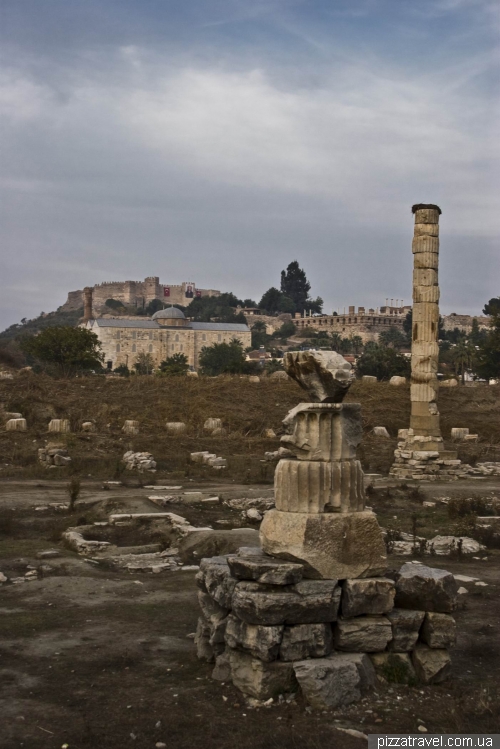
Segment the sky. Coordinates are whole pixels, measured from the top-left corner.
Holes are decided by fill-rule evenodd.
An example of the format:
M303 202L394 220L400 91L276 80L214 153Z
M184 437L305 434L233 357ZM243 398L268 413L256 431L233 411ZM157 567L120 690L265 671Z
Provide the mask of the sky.
M0 144L0 328L57 308L70 291L105 281L140 280L153 275L170 285L187 281L257 300L269 286L279 286L281 270L295 259L306 270L313 297L322 296L327 313L351 304L378 308L389 297L411 303L413 203L436 203L442 208L440 263L441 313L479 314L488 298L500 295L499 230L499 92L500 4L492 0L160 0L0 0Z

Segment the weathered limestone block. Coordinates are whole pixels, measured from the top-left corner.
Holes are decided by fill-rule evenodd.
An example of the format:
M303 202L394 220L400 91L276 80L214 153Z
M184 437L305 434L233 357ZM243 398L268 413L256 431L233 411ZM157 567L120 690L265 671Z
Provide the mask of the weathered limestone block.
M422 611L395 608L386 615L392 626L392 639L389 643L389 650L395 652L407 652L412 650L418 639L420 629L426 612Z
M450 613L457 607L457 584L453 575L449 572L443 570L430 568L423 565L414 565L406 562L401 568L396 579L396 596L395 603L398 608L418 609L443 613Z
M299 385L308 392L310 398L313 402L340 403L343 399L354 379L351 365L340 355L335 352L315 352L304 351L300 352L289 352L285 353L283 362L285 370L289 376L296 380Z
M203 463L204 459L204 456L209 455L209 451L201 451L199 452L194 452L190 454L190 458L191 462L198 463Z
M422 643L418 643L412 653L412 661L418 680L424 684L428 684L439 683L445 680L449 674L451 662L448 652L444 649L433 649Z
M67 433L71 431L70 425L70 421L67 419L52 419L49 423L48 427L48 431L51 432Z
M217 458L216 454L213 454L208 452L203 455L201 462L207 465L213 460Z
M316 514L281 512L277 510L270 510L266 514L260 527L261 546L265 552L277 557L305 564L307 576L329 580L363 577L375 577L383 574L387 566L386 547L375 515L370 511L335 514Z
M246 651L251 655L265 662L270 662L277 659L280 649L280 645L283 635L284 625L267 626L250 624L230 614L228 618L225 634L225 641L229 648Z
M222 428L223 424L221 418L208 418L204 423L203 427L205 431L211 433L218 428Z
M456 624L454 618L447 614L431 612L427 612L424 621L420 636L421 640L431 648L446 648L453 647L456 642Z
M414 236L420 236L424 235L431 236L439 236L439 224L434 222L432 223L416 223L414 227Z
M22 418L10 418L6 423L6 431L27 431L27 423L26 419Z
M328 623L318 623L314 624L303 624L285 627L279 653L280 659L284 661L293 661L302 660L308 658L315 658L324 657L330 654L333 648L333 638L331 625Z
M83 432L92 432L96 431L96 426L94 422L92 421L84 421L86 422L82 422L81 428Z
M61 467L68 465L71 461L71 459L69 456L65 456L60 454L56 454L53 459L54 465Z
M125 434L134 435L139 433L139 422L135 420L125 420L122 430Z
M385 614L392 610L394 604L395 592L395 584L391 579L385 578L373 578L369 579L349 579L344 582L343 586L341 604L342 618L355 617L367 614L375 615L380 614Z
M335 653L325 658L298 661L293 664L297 680L308 703L313 707L319 709L335 708L358 701L361 697L363 692L375 683L376 676L374 668L368 656L363 653Z
M374 436L384 438L390 438L390 436L385 426L377 426L373 428L372 432Z
M236 585L232 598L232 609L234 614L248 623L265 625L334 622L337 618L341 592L336 580L303 580L295 585L283 587L262 585L258 583L242 581Z
M365 505L365 498L363 474L361 463L356 460L337 461L333 462L292 460L281 459L276 467L275 484L276 507L279 511L298 513L349 512L363 510Z
M416 673L409 655L405 652L382 652L378 653L374 653L369 656L377 674L392 683L413 684L417 681Z
M222 682L226 682L230 681L231 677L231 671L229 653L225 652L215 657L215 666L213 670L211 675L213 680L217 680Z
M450 378L450 379L442 381L440 381L439 386L442 387L457 387L458 385L458 381L454 378Z
M282 422L287 433L280 440L282 446L292 452L294 456L303 461L330 461L351 460L356 458L356 449L362 438L362 429L361 408L359 404L321 403L301 403L290 411Z
M207 592L220 606L227 609L231 609L231 601L237 582L231 575L227 562L221 563L212 559L202 559L200 565L200 570L204 575L203 581ZM216 560L221 559L216 557Z
M236 650L230 650L229 655L232 682L243 694L248 695L260 700L265 700L278 695L297 691L297 685L293 665L289 663L277 661L267 663L246 653Z
M261 377L253 375L255 376L250 376L248 377L248 381L251 383L260 383L260 378Z
M407 383L406 377L400 376L392 376L389 381L389 384L395 386L399 386L403 385Z
M185 433L187 429L187 425L183 422L167 422L165 423L167 434L172 435L180 435Z
M376 376L364 375L363 375L361 379L363 382L370 383L374 383L378 382L377 378Z
M276 433L273 428L268 428L263 430L263 437L267 438L268 439L273 439L277 437Z
M427 256L438 255L439 249L439 238L425 235L421 235L413 238L412 243L412 254L417 255L422 254Z
M349 619L339 619L333 633L334 639L334 648L338 650L354 652L376 652L384 650L392 637L392 630L390 621L385 616L362 616Z
M244 556L228 556L227 560L229 568L233 577L242 580L248 580L273 585L291 585L300 582L303 576L303 565L291 563L273 558L261 553L260 555Z
M221 606L207 593L200 590L198 592L198 601L203 614L206 620L211 624L215 624L220 622L228 616L229 612L227 608Z
M4 418L8 420L13 419L19 419L23 418L22 413L16 412L9 412L7 411L3 413Z
M409 429L399 429L398 432L398 439L402 440L406 440L408 436L409 432Z
M213 649L209 642L210 638L210 624L203 616L198 619L194 642L197 650L197 656L200 660L204 660L211 663L214 659L214 654Z
M437 270L439 263L439 256L438 252L433 252L425 250L421 252L420 251L414 254L414 268L432 269Z
M469 435L469 428L452 428L451 431L451 439L455 441L460 441L464 440L465 437Z
M211 431L211 436L215 437L219 437L226 436L227 432L228 431L224 428L222 427L218 427Z

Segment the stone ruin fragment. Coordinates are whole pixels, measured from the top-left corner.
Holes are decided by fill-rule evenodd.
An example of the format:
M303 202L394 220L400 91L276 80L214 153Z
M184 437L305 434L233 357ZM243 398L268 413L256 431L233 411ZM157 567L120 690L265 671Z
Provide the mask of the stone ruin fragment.
M365 691L375 684L377 674L406 683L434 683L445 679L451 664L447 649L454 644L455 624L451 614L456 605L457 586L451 573L408 563L395 576L384 576L387 566L386 549L375 514L366 509L362 469L355 452L362 435L360 405L341 402L352 380L350 365L338 355L303 352L285 356L286 371L306 390L312 402L301 403L283 420L286 432L281 441L286 456L279 461L275 475L275 509L266 512L260 530L261 548L242 548L235 554L203 559L197 577L200 616L195 641L199 658L215 663L213 678L231 681L250 700L265 701L283 694L286 700L300 689L309 705L316 708L333 708L359 700Z

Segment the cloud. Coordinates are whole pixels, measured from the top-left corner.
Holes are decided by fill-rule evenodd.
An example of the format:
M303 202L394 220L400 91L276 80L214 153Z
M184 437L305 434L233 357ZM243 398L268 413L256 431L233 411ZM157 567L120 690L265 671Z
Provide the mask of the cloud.
M316 44L320 57L309 56L300 70L268 44L265 53L236 57L234 47L215 52L177 55L138 43L133 36L124 44L81 49L71 67L55 63L36 71L31 61L11 60L0 78L0 103L3 108L5 154L0 182L5 204L4 241L7 250L4 277L13 290L3 297L3 320L8 321L63 303L66 291L109 278L140 278L153 273L172 283L194 275L198 284L257 296L277 281L283 265L298 257L328 308L354 302L376 307L389 295L409 298L411 279L411 203L436 201L443 209L443 300L455 308L478 309L495 291L493 238L499 227L491 197L498 182L498 152L494 137L499 118L490 101L491 80L496 64L495 50L472 45L465 56L449 55L438 67L385 56L372 45L365 51L338 37L329 55L324 36L307 27L302 34ZM287 15L281 26L291 37L294 26ZM364 3L357 9L367 14L378 6ZM483 277L477 277L477 258L485 268ZM24 283L26 303L18 298ZM36 299L32 292L34 283L41 289Z

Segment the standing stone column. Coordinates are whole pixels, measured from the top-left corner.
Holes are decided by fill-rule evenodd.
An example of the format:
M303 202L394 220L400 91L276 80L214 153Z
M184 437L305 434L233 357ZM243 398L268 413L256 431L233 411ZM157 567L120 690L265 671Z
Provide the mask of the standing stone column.
M412 249L414 260L413 281L412 336L411 363L411 385L410 389L411 407L410 426L404 439L395 451L395 460L389 475L399 479L434 480L441 478L448 480L466 475L467 470L458 459L456 451L445 451L443 439L441 434L439 413L437 404L439 383L437 377L439 349L438 343L439 307L438 265L439 259L439 223L440 207L430 204L417 204L412 207L415 223Z
M435 205L418 204L412 207L412 211L415 216L414 236L412 246L414 260L413 283L411 403L410 427L416 435L434 438L426 443L426 450L442 450L443 446L437 405L438 389L437 371L438 367L439 288L438 281L439 241L439 222L440 208Z

